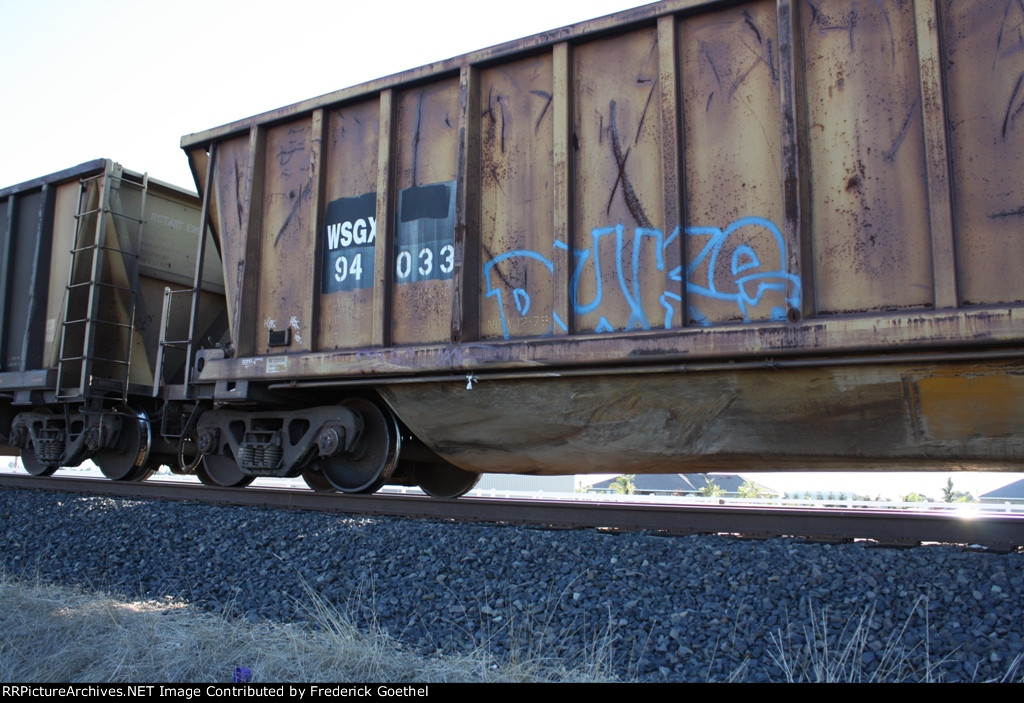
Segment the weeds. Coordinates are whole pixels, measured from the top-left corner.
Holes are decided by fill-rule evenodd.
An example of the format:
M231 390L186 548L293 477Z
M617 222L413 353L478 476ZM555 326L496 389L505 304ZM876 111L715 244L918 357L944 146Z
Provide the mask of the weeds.
M341 611L307 586L302 602L312 626L256 622L231 614L215 616L174 600L125 601L65 588L20 583L0 576L0 632L0 680L31 682L229 682L236 665L251 669L253 682L281 681L478 682L608 681L615 669L623 671L616 620L609 611L602 626L590 631L581 623L590 647L571 656L558 643L569 638L557 631L553 614L512 614L464 655L423 657L407 651L372 621L355 625L350 614L374 610L371 603L348 603ZM947 658L936 659L930 649L927 596L920 596L903 624L888 631L871 607L850 622L834 623L827 609L811 609L806 627L785 627L770 634L769 658L779 672L773 678L790 682L848 682L943 681ZM735 656L745 638L735 627L730 638L715 641L712 657ZM1024 652L1010 662L1000 682L1024 682ZM746 659L715 679L740 682L748 678L752 661ZM500 636L509 642L508 655L498 658L490 646Z
M0 578L0 601L6 605L0 613L0 680L34 682L124 682L157 680L171 682L229 682L236 665L252 670L252 682L371 681L384 683L447 682L593 681L606 679L601 674L609 661L600 645L590 664L577 670L562 666L556 659L529 656L527 649L516 661L499 662L482 647L463 655L423 657L407 651L372 622L355 626L346 611L339 610L309 588L303 600L312 626L252 622L225 609L226 615L210 615L177 601L123 601L109 596Z
M779 630L769 635L775 649L768 654L773 662L782 672L787 682L847 683L896 682L908 681L935 682L942 680L941 664L945 660L933 661L928 646L927 597L921 595L915 603L910 616L882 642L875 636L872 625L875 612L873 607L868 609L855 621L842 623L837 636L829 620L827 608L818 614L812 606L809 610L810 623L802 634L803 644L796 647L792 645L793 635L789 631L785 636ZM906 632L919 608L923 608L926 634L923 644L906 647Z

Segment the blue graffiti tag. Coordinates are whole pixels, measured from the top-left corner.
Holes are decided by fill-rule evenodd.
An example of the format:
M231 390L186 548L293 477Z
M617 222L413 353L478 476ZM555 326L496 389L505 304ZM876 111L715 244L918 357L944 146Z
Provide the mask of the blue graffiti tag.
M776 246L775 254L783 267L787 259L785 242L777 226L766 218L748 217L737 220L724 229L696 227L687 228L686 234L693 237L704 236L709 240L686 269L687 293L735 303L745 323L750 322L749 309L758 306L768 291L780 291L784 297L787 307L773 306L770 315L772 320L786 320L787 308L799 308L801 300L801 284L799 276L783 270L763 267L760 259L744 234L743 228L758 227L768 231ZM728 247L733 245L730 270L733 278L727 284L733 286L732 291L715 284L719 258ZM706 263L707 279L705 284L698 284L690 277ZM702 319L694 314L696 320Z
M684 231L686 237L707 239L699 252L685 268L678 265L666 271L666 253L679 242L679 226L667 237L657 228L637 227L630 238L623 225L592 229L590 247L574 248L557 239L552 249L570 252L573 264L569 285L569 301L574 315L599 314L594 332L616 331L615 327L600 311L614 297L622 296L629 314L622 330L652 329L652 318L662 314L661 325L670 330L683 301L679 291L685 281L690 317L701 325L711 325L710 319L701 311L700 299L732 302L743 322L751 322L752 314L772 291L781 294L786 306L773 305L766 316L773 320L786 320L787 308L800 308L801 284L799 276L784 269L787 259L785 242L777 226L765 218L745 216L723 229L714 227L688 227ZM533 250L521 249L502 253L484 264L485 297L493 299L497 305L503 338L510 338L510 313L525 318L531 309L532 299L525 285L512 287L494 267L518 259L524 269L546 271L548 276L555 276L556 260ZM666 278L666 288L657 299L662 311L645 311L641 291L642 274L651 275L652 267ZM601 253L602 243L607 251L614 249L617 290L608 291L603 281ZM568 327L555 310L544 310L541 319L548 323L545 333L553 333L555 326L567 332ZM642 267L642 254L651 257L652 266ZM730 265L719 270L719 259L727 260ZM522 281L531 280L528 273L522 273ZM580 299L588 290L589 300ZM589 287L583 284L591 278Z

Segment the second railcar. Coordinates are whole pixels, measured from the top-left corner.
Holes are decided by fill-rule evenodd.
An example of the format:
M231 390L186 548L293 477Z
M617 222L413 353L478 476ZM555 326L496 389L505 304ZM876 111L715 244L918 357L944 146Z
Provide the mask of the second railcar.
M189 339L195 348L222 343L227 327L220 259L212 243L204 267L196 267L201 207L195 194L131 171L110 160L100 159L0 190L0 439L8 451L18 451L28 472L42 476L92 458L108 477L120 480L141 480L162 463L177 466L182 420L195 406L185 391Z

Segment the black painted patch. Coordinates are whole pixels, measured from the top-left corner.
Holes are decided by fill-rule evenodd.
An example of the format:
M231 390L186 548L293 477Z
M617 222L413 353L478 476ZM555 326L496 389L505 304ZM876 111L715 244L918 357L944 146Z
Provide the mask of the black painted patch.
M403 189L399 194L399 213L395 251L395 280L398 284L418 281L451 279L454 266L455 192L455 181Z
M401 191L400 202L400 223L412 222L421 219L447 219L453 204L451 195L454 190L454 181L408 188Z
M360 196L335 200L328 204L325 219L323 246L322 292L326 294L372 287L374 282L374 250L376 235L376 193L368 193Z

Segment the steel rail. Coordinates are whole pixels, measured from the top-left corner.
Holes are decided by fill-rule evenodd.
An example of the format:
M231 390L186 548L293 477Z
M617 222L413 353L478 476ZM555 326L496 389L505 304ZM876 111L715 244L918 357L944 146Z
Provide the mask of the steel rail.
M751 538L787 536L824 541L872 540L884 545L914 546L924 543L945 543L983 546L998 552L1024 548L1024 515L964 514L958 511L921 511L811 508L786 508L714 505L624 504L577 501L465 497L453 501L412 495L316 493L305 489L242 488L220 488L167 481L133 483L87 478L47 477L0 474L0 487L148 499L160 499L406 518L488 522L556 528L594 528L621 531L643 530L673 535L700 534L726 534Z

